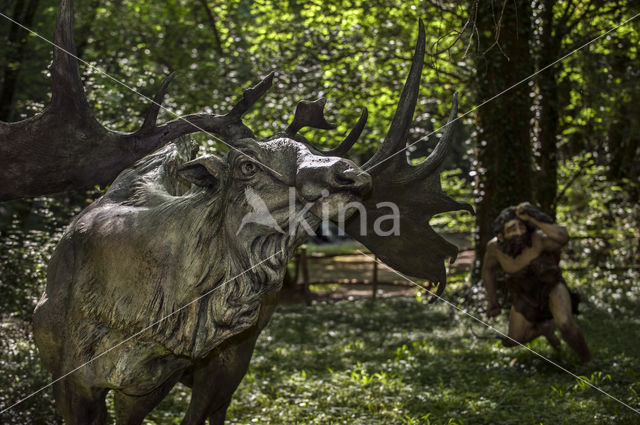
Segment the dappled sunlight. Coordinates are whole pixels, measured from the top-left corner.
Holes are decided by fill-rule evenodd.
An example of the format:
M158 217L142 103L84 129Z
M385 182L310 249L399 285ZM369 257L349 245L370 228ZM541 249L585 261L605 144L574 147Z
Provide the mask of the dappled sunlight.
M378 300L375 305L364 301L318 305L308 308L292 306L280 309L258 344L249 379L242 384L230 411L230 423L246 423L252 415L247 408L257 417L292 423L322 423L329 411L336 422L352 423L354 418L369 423L423 423L419 420L427 414L433 423L447 423L450 419L470 423L507 423L511 420L557 423L557 418L566 418L563 423L607 423L607 417L633 418L634 413L604 396L532 353L523 349L508 349L491 340L476 340L463 323L469 319L456 312L450 321L448 307L441 305L427 307L411 299ZM591 335L588 326L586 332L590 343L595 349L596 365L581 365L566 346L562 354L556 355L543 340L535 340L530 347L596 385L634 404L639 400L634 392L640 388L640 377L637 371L622 372L620 361L631 361L640 354L638 348L617 358L602 354L598 347L613 345L612 334L624 331L624 324L616 324L608 335ZM269 394L256 404L256 392ZM291 410L286 414L280 409L284 406ZM306 312L310 317L306 321L301 312Z

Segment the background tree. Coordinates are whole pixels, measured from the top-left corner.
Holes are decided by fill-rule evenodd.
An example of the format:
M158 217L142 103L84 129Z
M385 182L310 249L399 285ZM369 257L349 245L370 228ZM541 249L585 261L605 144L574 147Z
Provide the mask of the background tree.
M12 23L8 26L6 62L2 71L3 80L0 89L0 121L8 121L12 120L11 112L14 110L14 100L21 69L27 50L27 41L28 35L16 23ZM21 1L15 3L11 14L15 20L22 23L26 26L32 26L39 2L38 0Z
M536 75L537 92L536 119L534 123L532 140L535 154L536 176L535 199L544 211L554 217L558 200L558 179L557 175L559 149L558 145L561 140L560 115L571 100L560 96L558 79L561 74L556 71L566 65L560 64L555 70L546 68L553 62L586 43L608 29L586 24L599 21L620 21L627 6L618 1L579 2L575 1L557 2L545 0L533 3L532 11L534 20L540 23L536 32L536 38L533 49L537 70L546 70ZM588 57L590 48L581 52L582 57Z
M633 38L633 23L590 46L584 45L633 16L634 8L616 1L573 2L552 2L543 0L519 4L503 2L501 10L497 4L488 3L478 8L479 46L476 62L478 75L477 94L478 102L500 92L499 86L486 90L487 81L497 83L506 75L514 75L514 69L530 70L523 78L536 73L535 78L506 93L477 111L478 137L477 145L478 177L476 256L481 260L484 246L491 235L487 231L491 219L506 205L515 204L527 198L539 204L550 215L555 216L557 206L593 157L588 155L578 163L574 177L562 182L557 173L563 162L571 162L579 152L600 154L597 161L608 169L609 181L622 185L632 198L637 195L637 185L629 183L637 173L636 144L632 143L635 119L626 114L625 99L635 98L624 83L630 77L635 49L625 49L626 42ZM521 56L507 54L509 40L500 41L505 35L502 28L506 16L508 25L528 25L529 30L521 29L512 42L519 43ZM485 140L485 134L501 134L489 126L492 109L494 119L506 127L520 130L501 135L502 144ZM493 69L500 70L500 57L493 59L495 46L508 59L503 70L488 78L483 78L483 61L492 61ZM482 31L482 25L492 26L496 42L492 48L482 51L483 33L487 44L491 42L490 32ZM612 91L602 90L612 81L624 84ZM501 159L519 151L519 160L509 162ZM522 143L509 144L504 141L519 134ZM581 49L556 65L549 65L581 47ZM603 120L615 127L607 128L600 125ZM617 42L618 49L603 47ZM601 111L600 117L594 114L594 107ZM520 191L510 184L517 181ZM624 176L616 180L617 172ZM514 77L509 83L520 81ZM516 98L521 102L519 110ZM611 119L603 118L610 113ZM534 114L526 112L528 107Z
M477 218L476 247L476 259L482 259L484 252L484 247L492 235L490 224L503 208L531 199L533 194L532 174L531 125L533 99L531 83L520 84L497 98L491 99L533 74L534 64L530 49L533 38L531 4L527 1L506 1L501 4L493 2L479 2L477 15L478 37L478 51L474 59L476 71L477 90L475 103L479 105L486 101L476 112L478 131L476 149L476 168L478 175L476 191Z

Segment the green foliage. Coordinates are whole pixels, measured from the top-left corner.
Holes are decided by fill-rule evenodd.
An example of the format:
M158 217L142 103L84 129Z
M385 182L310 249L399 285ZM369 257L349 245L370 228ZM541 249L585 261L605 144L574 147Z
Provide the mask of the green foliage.
M577 156L573 160L561 162L559 169L560 178L565 184L562 188L563 198L558 207L558 221L567 227L572 240L566 256L572 259L575 267L591 268L596 267L626 269L632 265L637 265L637 241L640 224L640 211L636 202L633 198L633 193L638 193L639 182L625 181L618 185L607 180L606 166L598 165L591 152Z
M60 205L51 199L42 197L28 202L19 201L0 205L0 217L4 215L0 229L0 306L0 313L3 317L10 316L18 316L28 321L46 283L46 266L49 260L50 256L62 233L63 227L69 216L65 214L60 214Z
M442 190L451 197L457 201L469 203L473 205L474 201L472 193L472 185L464 175L462 170L456 169L454 170L446 170L441 173ZM472 234L475 224L475 220L474 216L464 211L452 212L439 215L435 217L431 220L431 224L435 227L447 232Z
M51 378L48 372L42 368L37 349L33 341L30 324L18 319L4 320L0 324L0 368L2 372L0 376L0 410L3 410L46 385L50 383ZM0 414L0 423L8 425L41 424L45 425L62 423L55 411L52 392L48 389L29 399L7 412Z
M2 313L30 317L46 280L46 265L55 243L46 231L33 230L26 234L13 222L0 247L0 309Z
M640 22L635 19L566 59L557 71L559 102L561 106L559 137L560 151L566 161L576 154L593 153L595 163L604 167L604 171L608 178L613 181L637 176L637 152L640 145L638 136L640 127L640 120L634 106L640 96L637 80L640 75L637 65L637 47L640 42ZM613 1L596 6L594 2L586 2L579 5L575 14L585 13L589 9L594 19L576 19L573 30L561 40L561 47L567 51L577 48L587 41L617 26L637 13L637 7L622 7ZM564 11L564 7L557 7L558 18ZM621 185L624 190L630 189L625 185ZM638 196L637 190L634 195L637 202Z

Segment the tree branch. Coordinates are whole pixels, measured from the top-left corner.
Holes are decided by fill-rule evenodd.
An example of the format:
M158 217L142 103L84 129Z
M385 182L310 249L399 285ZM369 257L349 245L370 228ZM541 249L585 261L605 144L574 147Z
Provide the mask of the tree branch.
M212 11L207 3L207 0L199 0L205 10L208 20L213 32L217 43L216 48L220 56L224 55L221 39L218 31L215 17L212 12Z

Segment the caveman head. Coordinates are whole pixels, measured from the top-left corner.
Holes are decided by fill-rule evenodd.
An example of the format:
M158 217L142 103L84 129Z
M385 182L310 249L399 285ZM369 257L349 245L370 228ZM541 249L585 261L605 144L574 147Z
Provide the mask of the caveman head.
M492 224L492 230L497 237L499 248L505 253L514 258L518 256L527 247L531 247L532 243L532 235L538 227L530 222L519 219L516 214L516 206L504 208Z

